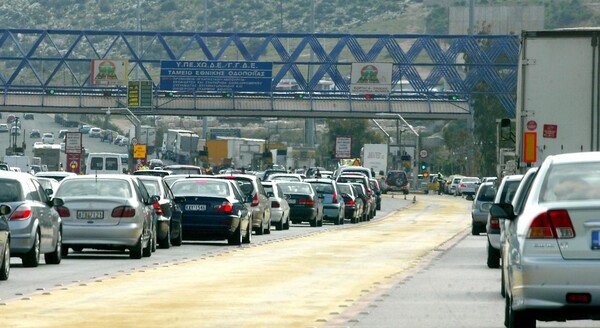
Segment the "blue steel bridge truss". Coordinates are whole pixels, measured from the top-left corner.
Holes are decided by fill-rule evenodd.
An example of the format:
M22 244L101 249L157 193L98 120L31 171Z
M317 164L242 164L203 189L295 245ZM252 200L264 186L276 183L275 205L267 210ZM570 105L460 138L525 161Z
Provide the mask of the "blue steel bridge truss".
M352 62L393 62L392 85L395 89L386 99L400 102L405 95L448 101L458 98L467 99L479 94L494 95L505 109L507 116L514 117L515 107L519 38L513 35L472 35L356 34L257 33L214 33L80 30L0 29L0 86L5 94L17 92L47 92L52 89L83 93L103 88L90 85L91 59L129 59L129 80L152 80L155 97L164 94L160 87L160 61L165 60L210 61L258 61L273 63L272 91L276 92L283 81L294 81L299 91L311 98L317 91L319 96L356 97L350 93L349 79ZM334 90L320 90L324 80L334 82Z

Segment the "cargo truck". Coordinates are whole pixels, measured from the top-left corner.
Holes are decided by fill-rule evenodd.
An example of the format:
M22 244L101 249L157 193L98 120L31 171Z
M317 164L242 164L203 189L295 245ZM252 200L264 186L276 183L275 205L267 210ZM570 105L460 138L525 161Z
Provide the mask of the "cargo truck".
M163 147L162 151L164 159L172 160L180 164L191 164L192 156L197 155L200 137L192 131L186 130L170 129L164 134L163 141Z
M523 172L529 167L539 166L546 157L554 154L600 150L600 28L577 28L555 30L522 32L518 73L515 136L515 151L518 167L515 171Z
M33 151L35 157L40 157L42 165L46 165L49 171L56 171L60 170L61 156L61 146L58 144L39 144L34 146Z

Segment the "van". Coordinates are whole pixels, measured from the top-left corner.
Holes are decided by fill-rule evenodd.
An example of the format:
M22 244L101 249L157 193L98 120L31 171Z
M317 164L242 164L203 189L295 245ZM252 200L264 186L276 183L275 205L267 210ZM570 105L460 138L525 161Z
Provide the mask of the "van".
M87 158L86 163L86 174L120 174L124 172L124 167L121 158L121 154L115 153L90 153Z

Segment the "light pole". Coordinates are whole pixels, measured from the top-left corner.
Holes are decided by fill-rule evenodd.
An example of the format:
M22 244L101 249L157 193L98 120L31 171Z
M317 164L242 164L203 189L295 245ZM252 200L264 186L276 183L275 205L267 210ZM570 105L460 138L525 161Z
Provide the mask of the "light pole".
M377 116L382 116L395 117L403 122L410 130L414 134L416 138L415 149L415 153L413 159L412 167L413 177L413 189L419 189L418 182L418 167L417 163L418 163L417 159L420 153L419 135L415 129L399 114L395 113L376 113ZM397 127L400 124L398 123Z

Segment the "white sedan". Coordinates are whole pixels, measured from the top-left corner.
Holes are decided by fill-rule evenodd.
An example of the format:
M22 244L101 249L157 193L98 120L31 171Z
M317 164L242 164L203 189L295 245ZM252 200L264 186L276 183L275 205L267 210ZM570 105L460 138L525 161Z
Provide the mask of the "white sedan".
M54 134L50 132L45 132L47 133L43 133L42 138L42 143L47 144L54 144Z

